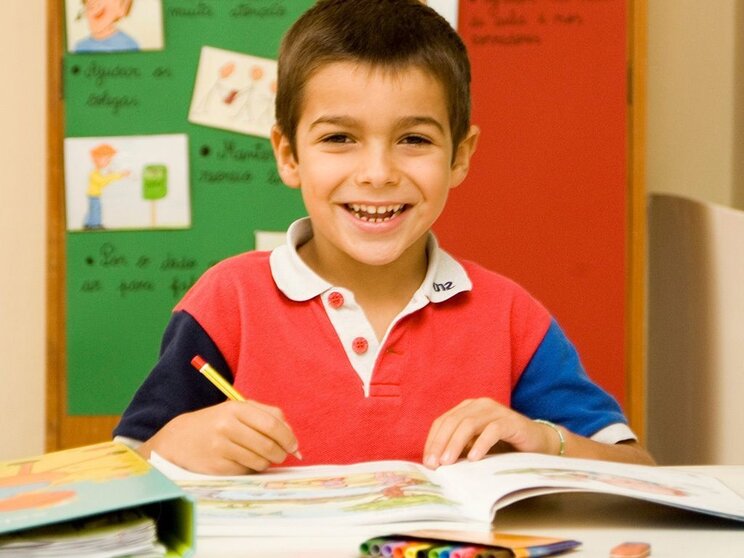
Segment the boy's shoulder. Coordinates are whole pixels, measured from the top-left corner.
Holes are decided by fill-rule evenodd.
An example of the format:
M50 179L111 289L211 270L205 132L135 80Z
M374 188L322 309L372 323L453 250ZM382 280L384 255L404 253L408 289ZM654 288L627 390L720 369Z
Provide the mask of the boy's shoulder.
M544 305L524 287L512 279L502 274L487 268L480 264L469 260L459 260L459 262L468 275L472 283L472 289L468 294L471 302L477 308L498 308L507 309L512 316L530 316L537 317L544 322L550 319L550 313Z
M249 300L265 300L266 294L274 288L269 265L270 252L260 251L251 251L229 257L211 266L191 287L174 307L174 311L186 311L198 320L210 316L225 321L230 316L236 317L239 313L236 301Z
M233 276L235 274L252 273L264 270L269 264L270 251L249 251L234 255L226 258L217 262L204 272L204 277L215 278L224 278Z
M202 293L212 291L231 291L247 287L256 288L262 278L270 277L269 257L271 252L263 251L251 251L231 256L216 263L207 269L187 294L185 298L192 296L196 293Z
M485 267L481 264L470 260L460 259L457 260L466 272L473 283L473 291L497 291L503 293L512 293L516 295L527 296L531 296L527 290L514 280L500 273Z

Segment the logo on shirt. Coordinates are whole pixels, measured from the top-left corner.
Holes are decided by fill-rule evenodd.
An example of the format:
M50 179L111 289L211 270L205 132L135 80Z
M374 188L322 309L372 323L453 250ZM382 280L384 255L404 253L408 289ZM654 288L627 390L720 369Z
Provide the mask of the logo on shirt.
M446 281L448 282L440 283L435 282L432 284L435 292L439 292L448 291L454 288L454 285L452 281Z

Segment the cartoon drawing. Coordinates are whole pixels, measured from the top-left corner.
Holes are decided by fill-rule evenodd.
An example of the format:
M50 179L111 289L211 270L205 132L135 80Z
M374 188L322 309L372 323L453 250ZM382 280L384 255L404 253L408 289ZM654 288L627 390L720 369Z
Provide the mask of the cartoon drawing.
M189 117L190 122L269 138L274 119L274 103L276 95L276 61L210 47L202 47Z
M246 512L249 516L296 518L342 515L391 509L404 509L425 505L457 505L442 495L442 489L417 471L403 471L393 470L329 477L312 477L262 481L260 477L237 480L187 480L177 482L180 486L198 499L200 509L207 515L229 515L233 512L245 517Z
M76 43L73 50L77 52L103 52L134 51L139 50L139 45L136 40L117 27L121 19L129 15L133 0L81 0L82 8L76 19L86 18L90 35Z
M216 104L232 105L239 92L236 88L231 88L228 79L234 74L236 66L235 61L227 61L218 68L216 78L198 103L196 103L194 111L200 113L210 112L210 107L212 107Z
M70 53L100 53L98 54L160 50L164 48L163 10L162 0L65 0L66 36L67 48Z
M131 174L127 169L119 172L106 172L117 152L115 148L108 144L103 143L97 146L90 152L93 162L94 168L89 175L88 180L87 199L88 197L88 212L85 218L84 229L89 230L97 230L103 229L101 197L104 189L112 183L121 180Z
M166 135L65 138L65 184L67 228L73 231L110 231L128 229L172 229L189 227L191 223L190 194L188 159L188 138L183 134ZM89 173L91 156L94 169Z
M149 467L145 461L140 459L133 453L109 443L71 451L54 453L28 460L8 462L0 464L0 512L9 512L28 509L36 509L65 504L74 501L77 495L75 487L70 484L87 481L96 482L125 478L146 473Z
M236 94L240 104L233 116L240 121L270 127L273 123L274 114L273 105L276 94L276 80L267 82L263 79L266 73L262 65L254 64L249 68L249 81L247 86Z
M549 480L555 479L560 480L574 481L580 483L586 483L597 482L614 486L619 488L633 490L650 494L661 494L671 496L689 496L689 492L682 488L647 480L607 473L579 470L540 468L529 468L527 469L517 469L498 471L497 475L514 474L523 474L538 475Z
M151 227L157 227L157 210L156 201L166 197L168 191L167 186L168 171L167 166L160 164L151 164L144 167L142 175L142 195L144 199L151 201Z

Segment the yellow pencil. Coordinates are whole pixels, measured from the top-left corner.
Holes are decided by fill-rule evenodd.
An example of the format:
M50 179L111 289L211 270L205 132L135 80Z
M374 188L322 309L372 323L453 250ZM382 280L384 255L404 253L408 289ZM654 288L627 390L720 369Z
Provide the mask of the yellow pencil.
M245 401L245 398L218 372L205 360L198 354L191 360L191 364L200 372L230 400L241 401ZM302 461L302 456L299 450L292 453L293 456Z
M201 356L197 355L191 361L192 365L198 370L220 390L229 399L237 401L245 401L245 398L208 363Z

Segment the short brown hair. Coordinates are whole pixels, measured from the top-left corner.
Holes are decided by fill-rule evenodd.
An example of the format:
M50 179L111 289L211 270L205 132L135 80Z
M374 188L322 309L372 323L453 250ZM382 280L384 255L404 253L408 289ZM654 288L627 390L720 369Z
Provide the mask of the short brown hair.
M414 65L436 77L443 85L454 149L466 137L470 124L470 65L464 44L450 24L434 10L417 0L320 0L302 15L284 36L279 50L276 107L277 124L289 141L295 154L295 135L302 105L304 89L312 74L325 64L346 61L358 62L395 70Z

